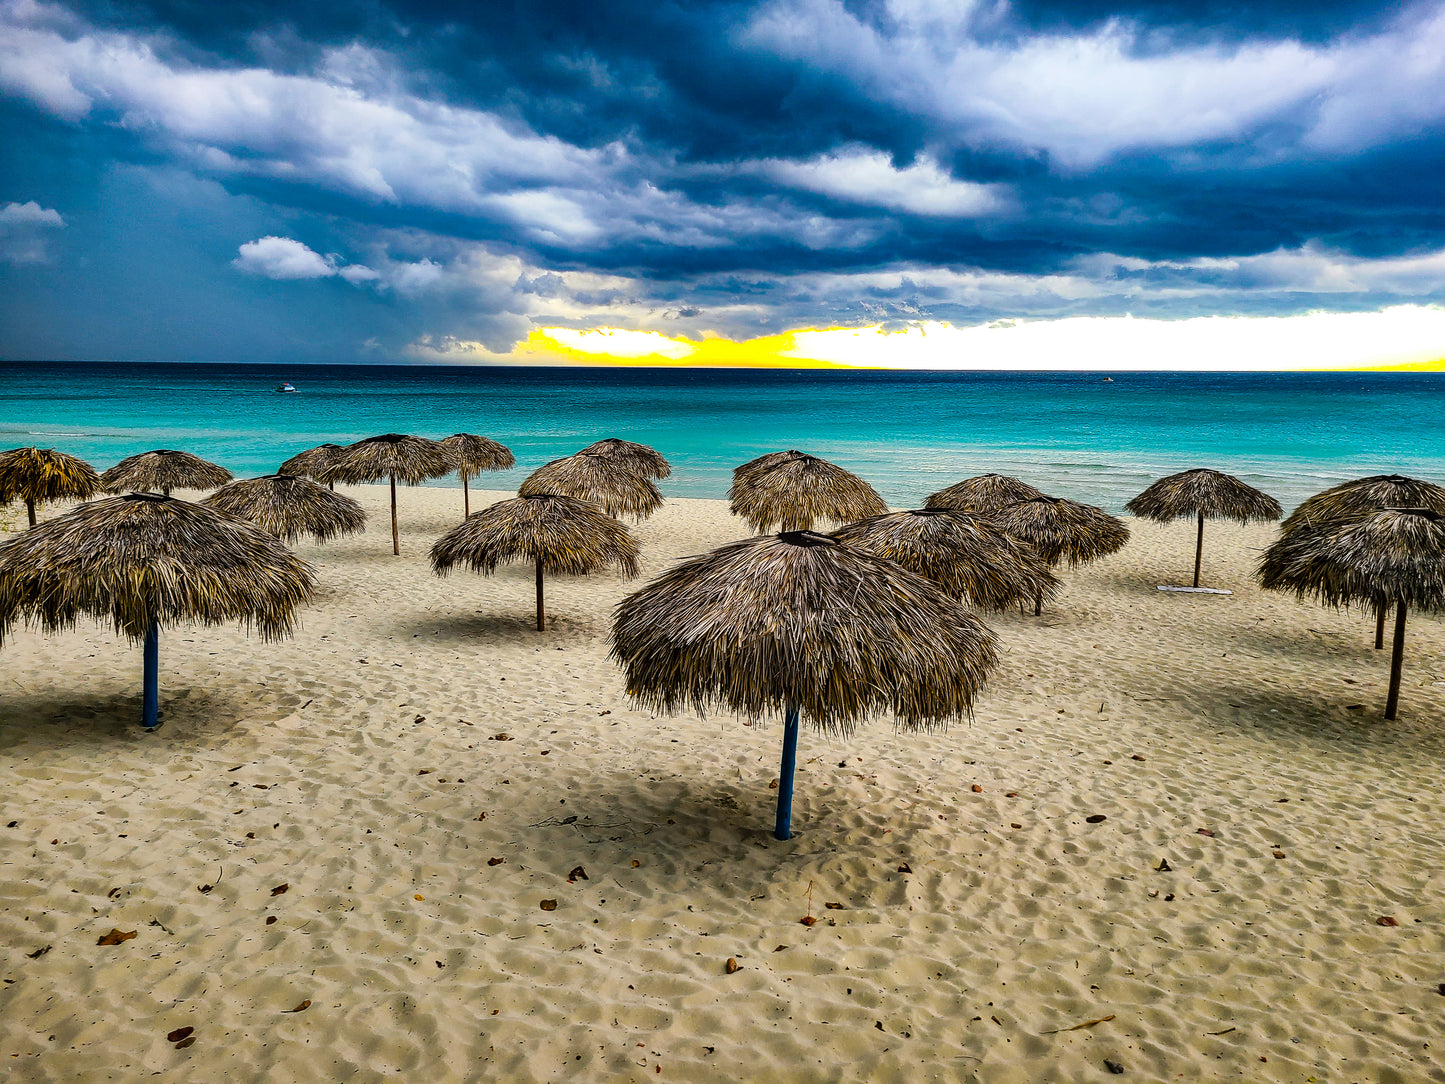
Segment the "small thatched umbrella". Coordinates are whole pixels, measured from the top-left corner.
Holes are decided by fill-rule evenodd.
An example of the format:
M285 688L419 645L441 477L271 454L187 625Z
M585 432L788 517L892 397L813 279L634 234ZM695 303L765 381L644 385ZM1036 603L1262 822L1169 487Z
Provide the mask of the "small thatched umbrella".
M1235 477L1209 469L1199 468L1178 473L1158 480L1124 506L1131 514L1162 523L1197 514L1198 524L1193 586L1199 588L1205 518L1230 519L1241 523L1278 520L1284 511L1278 501Z
M670 463L658 452L649 446L616 438L606 438L593 443L580 451L584 453L597 453L631 468L637 473L655 480L665 479L671 475Z
M1445 513L1445 488L1430 482L1396 474L1365 477L1340 484L1312 496L1300 504L1281 525L1281 534L1289 534L1301 527L1354 516L1361 513L1389 508L1426 508ZM1382 649L1387 606L1376 613L1375 649Z
M1407 611L1410 606L1431 611L1445 610L1445 515L1428 508L1404 508L1360 513L1348 518L1326 520L1285 533L1263 554L1257 575L1264 588L1294 592L1301 598L1311 595L1328 605L1347 606L1353 601L1368 604L1380 613L1393 604L1397 611L1385 718L1395 719L1398 704Z
M51 449L21 447L0 452L0 504L19 497L25 501L30 526L36 526L36 507L38 503L59 500L87 500L101 491L100 477L88 463L74 456Z
M304 534L310 534L319 543L335 536L362 532L365 524L365 513L357 502L309 480L284 474L276 474L227 484L202 502L206 506L218 509L252 522L291 545Z
M502 501L472 515L433 544L431 556L434 572L445 575L459 562L482 574L491 574L500 563L523 559L536 564L536 614L538 631L545 631L544 573L582 575L610 566L618 567L626 579L638 575L639 547L625 526L588 501L560 495L530 495Z
M1099 508L1062 498L1042 496L1013 503L992 514L992 518L1008 533L1033 547L1051 569L1065 559L1071 567L1090 562L1118 551L1128 542L1129 530L1122 521ZM1036 596L1035 616L1041 613L1042 598Z
M1062 585L1032 547L1015 539L982 514L952 509L939 508L888 513L850 524L832 533L832 538L890 560L941 584L950 594L980 609L1002 610L1028 599L1052 598Z
M324 443L315 447L299 453L282 463L278 470L278 474L310 478L317 482L327 484L328 488L334 490L333 469L340 453L344 450L342 446L332 443Z
M109 493L158 491L167 496L176 488L212 490L232 480L231 471L186 452L167 449L158 449L127 457L101 474L101 485Z
M518 491L520 496L564 495L595 503L610 517L630 516L637 523L651 514L664 502L661 493L653 482L625 463L602 453L584 451L551 461L535 471L523 482Z
M86 504L0 544L0 640L17 617L50 631L72 627L80 613L111 621L116 631L144 643L143 726L158 726L158 640L160 625L191 621L206 625L238 620L257 628L268 641L291 633L295 608L309 598L315 581L310 566L290 552L278 539L243 519L200 505L154 494L134 493Z
M647 708L670 713L687 704L700 713L715 707L757 718L781 710L785 718L775 837L788 839L800 714L821 731L846 737L860 718L890 710L905 730L921 729L970 715L976 694L996 660L994 634L939 585L892 562L807 530L738 541L675 566L618 605L611 637L612 655L624 667L628 693Z
M331 471L331 478L344 484L370 484L386 476L390 481L391 522L394 554L399 555L399 535L396 510L396 485L398 478L405 484L414 486L425 480L443 476L455 469L451 457L439 443L422 437L391 433L364 439L341 450Z
M847 523L887 512L887 506L873 488L858 476L821 458L796 450L766 454L735 468L729 493L731 513L745 518L753 530L759 533L769 532L776 524L783 531L809 530L819 519Z
M1011 503L1045 496L1040 490L1016 478L995 473L989 473L969 478L928 496L925 502L926 508L947 508L986 513L994 512Z
M484 471L509 469L515 465L515 457L509 449L497 441L478 435L459 433L447 437L439 442L452 458L461 480L464 498L464 518L470 514L469 507L468 481L470 477Z

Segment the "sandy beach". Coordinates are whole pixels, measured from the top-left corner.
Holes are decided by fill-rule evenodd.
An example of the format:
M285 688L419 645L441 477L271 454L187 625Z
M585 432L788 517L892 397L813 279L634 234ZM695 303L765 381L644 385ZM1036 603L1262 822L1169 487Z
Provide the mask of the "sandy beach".
M1044 615L986 614L1002 652L970 724L931 734L899 734L882 718L841 742L803 731L791 841L771 838L781 725L634 711L605 646L612 606L633 587L613 573L548 581L549 632L535 631L531 567L434 576L429 545L462 517L459 489L401 490L401 557L391 555L385 487L350 487L370 515L367 534L297 550L317 567L320 588L294 639L269 645L235 627L169 629L161 636L161 729L139 728L141 650L91 622L55 637L19 627L0 650L0 945L0 1066L12 1080L545 1080L1062 1082L1124 1080L1445 1081L1445 871L1439 779L1445 759L1445 629L1437 618L1411 614L1399 720L1383 720L1389 653L1373 650L1373 619L1259 591L1249 575L1275 526L1208 525L1202 581L1233 595L1163 594L1193 572L1193 525L1129 521L1135 536L1120 554L1075 571ZM672 500L638 528L644 577L748 532L721 501ZM472 508L511 495L472 492ZM135 937L97 945L114 928Z

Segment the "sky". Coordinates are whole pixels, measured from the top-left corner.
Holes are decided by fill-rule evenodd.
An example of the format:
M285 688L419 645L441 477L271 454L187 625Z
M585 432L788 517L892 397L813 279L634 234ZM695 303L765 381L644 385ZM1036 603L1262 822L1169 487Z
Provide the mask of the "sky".
M857 365L918 368L1279 369L1427 365L1445 358L1445 4L1212 0L1086 4L1071 0L553 0L537 2L182 0L0 0L0 358L42 360L709 365Z

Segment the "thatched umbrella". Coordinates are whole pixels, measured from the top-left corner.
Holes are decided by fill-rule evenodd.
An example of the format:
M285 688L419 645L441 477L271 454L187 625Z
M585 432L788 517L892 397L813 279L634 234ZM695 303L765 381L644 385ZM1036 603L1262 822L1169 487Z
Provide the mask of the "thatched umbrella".
M533 472L519 487L519 496L564 495L595 503L609 516L629 516L638 522L650 515L664 502L656 484L626 464L606 454L585 451L551 461Z
M735 468L729 493L731 513L745 518L753 530L759 533L769 532L776 524L783 531L808 530L820 519L846 523L886 512L888 507L873 488L858 476L821 458L796 450L766 454Z
M606 438L593 443L580 451L584 453L597 453L631 468L634 472L655 480L665 479L671 475L670 463L658 452L649 446L616 438Z
M101 474L102 487L108 493L161 491L166 497L176 488L212 490L232 480L231 471L186 452L167 449L158 449L127 457Z
M1357 602L1371 605L1378 614L1393 604L1397 611L1385 718L1395 719L1398 704L1407 611L1410 606L1431 611L1445 610L1445 514L1426 508L1401 508L1359 513L1351 517L1325 520L1284 533L1262 556L1257 575L1261 584L1268 589L1292 591L1302 598L1311 595L1335 607Z
M1028 599L1052 598L1062 585L1032 547L1008 535L989 518L973 512L942 508L896 512L870 517L833 532L832 537L867 552L888 559L941 584L948 593L978 608L1002 610Z
M292 632L294 608L308 599L315 583L311 567L288 550L279 540L243 519L200 505L150 493L136 493L86 504L0 544L0 640L17 617L50 631L72 627L80 613L110 620L117 632L144 643L143 726L158 726L158 641L160 625L187 621L209 625L238 620L257 628L265 639L277 639Z
M1365 477L1340 484L1312 496L1300 504L1281 525L1281 533L1288 534L1300 527L1387 508L1429 508L1438 512L1445 512L1445 488L1430 482L1396 474ZM1382 649L1387 606L1376 613L1375 649Z
M1230 519L1241 523L1278 520L1284 511L1278 501L1235 477L1209 469L1200 468L1177 473L1158 480L1125 504L1125 508L1134 515L1163 523L1182 517L1197 516L1198 522L1193 587L1199 588L1205 518Z
M716 706L755 718L781 710L785 718L775 837L788 839L800 715L821 731L846 737L860 718L890 710L903 728L912 731L968 716L983 680L996 661L994 634L936 583L886 560L808 530L737 541L673 567L618 605L611 637L612 655L624 668L628 693L646 708L670 713L685 705L701 713Z
M74 456L51 449L21 447L0 452L0 504L17 498L25 500L30 527L36 526L36 507L38 503L59 500L87 500L101 491L101 478L88 463Z
M992 518L1008 533L1033 547L1049 568L1053 568L1062 561L1067 561L1071 567L1096 560L1122 548L1129 539L1129 530L1122 521L1099 508L1062 498L1041 496L1009 504L992 514ZM1035 615L1040 615L1042 599L1036 595Z
M545 631L544 573L584 575L612 565L618 568L626 579L638 575L639 547L625 526L588 501L560 495L530 495L502 501L472 515L433 544L431 554L432 566L437 575L445 575L459 562L482 574L491 574L500 563L523 559L534 563L536 571L536 614L538 631Z
M334 489L333 468L344 447L333 443L324 443L315 447L299 453L282 463L278 469L279 474L305 477L321 483L326 483L329 489Z
M439 442L452 458L461 480L464 498L464 518L470 514L469 507L468 481L470 477L484 471L509 469L515 465L515 457L509 449L497 441L478 435L459 433L447 437Z
M319 543L335 536L364 531L365 513L357 502L310 480L283 474L276 474L227 484L202 502L206 506L218 509L252 522L293 546L303 534L310 534Z
M1016 478L995 473L989 473L969 478L928 496L925 502L926 508L948 508L987 513L995 511L1010 503L1045 496L1040 490Z
M455 469L451 457L439 443L421 437L391 433L364 439L341 450L331 471L331 478L344 484L370 484L386 476L390 481L391 521L394 554L399 555L399 535L396 510L396 485L398 478L406 485L416 485L425 480L443 476Z

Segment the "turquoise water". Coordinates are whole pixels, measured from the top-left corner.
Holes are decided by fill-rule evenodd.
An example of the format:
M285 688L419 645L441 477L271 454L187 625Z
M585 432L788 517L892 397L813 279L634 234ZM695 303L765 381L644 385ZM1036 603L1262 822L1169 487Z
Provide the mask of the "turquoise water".
M33 443L79 454L101 470L132 453L160 447L180 448L220 463L242 477L269 472L292 454L323 442L345 443L383 432L408 432L439 438L461 430L491 436L515 451L518 468L483 476L477 486L513 490L534 467L604 436L619 436L653 445L670 458L675 474L661 485L669 496L723 498L734 466L767 451L797 448L828 458L868 479L892 506L913 506L935 489L985 470L1017 475L1047 491L1117 510L1160 475L1204 465L1239 475L1291 507L1313 492L1347 478L1395 471L1445 482L1445 374L1151 373L1076 374L316 366L138 365L0 363L0 448ZM295 395L273 391L285 379L299 387Z

